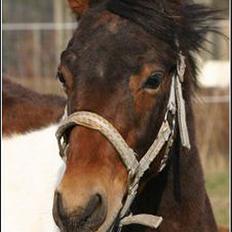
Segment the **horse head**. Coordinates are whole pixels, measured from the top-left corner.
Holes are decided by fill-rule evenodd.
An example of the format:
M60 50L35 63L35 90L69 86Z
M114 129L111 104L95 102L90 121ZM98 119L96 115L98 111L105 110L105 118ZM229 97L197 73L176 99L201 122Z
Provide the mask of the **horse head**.
M199 49L211 18L211 11L201 6L184 1L139 1L125 0L93 1L69 0L70 6L80 19L78 27L64 52L62 54L57 76L62 84L67 95L67 112L69 116L76 112L85 111L99 115L113 126L128 146L134 150L137 155L136 160L140 161L158 135L167 111L167 106L169 102L173 76L177 73L177 67L180 60L180 50L185 58L185 70L182 81L183 97L186 102L187 121L190 120L191 103L190 94L196 72L193 53ZM64 133L68 144L66 151L66 170L55 192L53 213L57 225L64 231L108 231L117 219L120 211L125 202L128 191L128 171L117 150L110 140L99 131L85 126L72 124ZM137 192L142 192L145 185L152 177L158 175L160 166L163 159L167 145L163 145L140 182ZM175 126L175 136L178 137L178 130ZM190 141L192 136L190 132Z

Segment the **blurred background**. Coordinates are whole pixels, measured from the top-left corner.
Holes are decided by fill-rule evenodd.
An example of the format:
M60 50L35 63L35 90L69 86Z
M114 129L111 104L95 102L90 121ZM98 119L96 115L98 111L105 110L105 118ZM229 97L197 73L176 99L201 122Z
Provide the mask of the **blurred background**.
M60 56L77 25L75 18L72 14L65 0L2 0L3 8L3 42L2 46L3 50L3 78L9 78L14 81L41 93L52 93L63 95L63 92L55 78L56 71ZM214 43L205 45L209 53L203 52L199 55L198 60L201 71L199 75L200 84L201 88L195 92L194 106L197 141L205 174L206 186L210 196L217 222L220 224L228 226L229 222L229 83L230 79L229 60L229 40L214 34L209 34L208 39ZM219 30L229 38L229 0L197 0L196 2L207 4L224 11L223 15L225 19L218 23Z

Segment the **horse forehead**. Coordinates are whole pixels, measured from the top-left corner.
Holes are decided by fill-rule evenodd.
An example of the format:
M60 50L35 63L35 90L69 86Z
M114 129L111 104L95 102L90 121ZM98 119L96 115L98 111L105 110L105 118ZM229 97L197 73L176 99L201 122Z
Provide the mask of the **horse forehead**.
M120 66L136 68L135 66L148 63L154 63L169 62L172 56L170 50L167 56L167 44L154 37L142 28L126 19L120 17L107 11L103 11L99 16L88 16L83 18L75 32L67 50L73 50L77 57L75 64L85 68L88 72L94 69L97 69L100 75L103 76L103 72L105 68L109 67L113 70L121 71ZM90 70L86 66L92 66Z
M109 53L115 48L122 46L127 46L139 48L139 44L141 46L148 41L150 37L149 34L136 24L132 23L126 19L121 17L106 10L99 11L91 11L82 18L80 22L68 47L74 50L81 52L86 51L90 47L95 48L102 47L98 51L94 49L87 51L92 53L97 52L105 52ZM107 47L113 49L107 51ZM138 38L142 37L143 39Z
M77 74L82 83L90 80L97 86L98 82L101 88L105 85L110 89L110 85L114 85L121 82L126 76L130 77L132 73L140 68L147 63L161 62L159 57L161 52L156 53L156 48L161 51L163 46L163 44L156 41L151 35L135 24L121 17L106 10L103 10L99 12L92 11L83 17L80 22L66 51L72 51L76 59L72 57L70 58L73 65L69 65L71 72ZM65 62L66 57L70 56L67 52L67 56L66 55L62 57L62 62ZM112 78L114 73L117 73L117 78ZM160 46L153 46L158 43ZM128 75L124 73L128 71Z

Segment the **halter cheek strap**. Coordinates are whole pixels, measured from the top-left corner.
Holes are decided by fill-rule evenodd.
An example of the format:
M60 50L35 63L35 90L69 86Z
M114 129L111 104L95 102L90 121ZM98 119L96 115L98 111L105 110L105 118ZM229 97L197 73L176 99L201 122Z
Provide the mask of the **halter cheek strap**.
M185 115L185 103L182 94L182 84L185 67L184 58L180 53L180 62L177 68L177 74L173 75L170 90L169 98L166 113L156 138L146 153L139 162L137 159L137 155L132 148L129 147L124 139L111 123L99 115L91 112L83 111L79 111L72 114L65 119L57 130L56 135L58 142L61 157L65 158L68 145L66 134L67 130L72 127L78 125L96 130L103 134L114 147L119 154L123 163L128 171L128 188L126 201L119 213L119 232L123 226L130 224L139 224L151 227L152 228L158 228L158 227L162 221L162 217L160 217L148 214L132 215L128 215L130 207L137 193L140 179L149 168L152 162L156 159L162 148L166 145L166 148L162 159L160 165L159 171L162 171L166 164L168 157L169 150L173 143L175 127L175 118L178 117L178 122L182 146L190 149L189 139ZM172 120L171 124L168 120L168 115L171 115ZM111 231L115 228L112 224Z

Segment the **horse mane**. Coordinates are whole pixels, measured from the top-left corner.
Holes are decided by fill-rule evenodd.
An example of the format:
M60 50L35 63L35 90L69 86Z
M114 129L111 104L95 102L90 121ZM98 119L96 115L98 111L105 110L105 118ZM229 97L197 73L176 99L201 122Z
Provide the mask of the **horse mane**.
M201 4L196 4L191 1L185 0L176 0L170 1L162 0L109 0L106 6L108 10L139 25L141 27L155 38L160 40L168 45L170 49L170 52L174 52L177 56L180 50L184 53L185 56L189 58L189 65L191 69L190 75L194 85L197 86L197 80L196 78L198 70L195 59L193 55L201 50L206 50L204 42L212 43L206 39L206 35L208 32L212 32L223 35L219 31L215 23L223 18L221 17L222 10L216 10Z
M171 49L178 51L179 49L176 45L176 40L178 39L180 48L182 51L199 51L199 49L204 49L202 46L202 42L206 41L205 36L207 32L217 32L217 26L215 26L215 22L221 19L219 10L215 10L201 4L196 4L191 1L185 0L162 1L158 0L110 0L107 5L107 7L110 11L130 20L139 25L155 37L163 41L169 45Z

